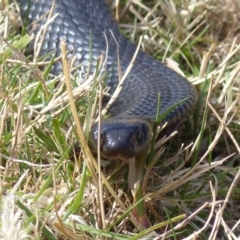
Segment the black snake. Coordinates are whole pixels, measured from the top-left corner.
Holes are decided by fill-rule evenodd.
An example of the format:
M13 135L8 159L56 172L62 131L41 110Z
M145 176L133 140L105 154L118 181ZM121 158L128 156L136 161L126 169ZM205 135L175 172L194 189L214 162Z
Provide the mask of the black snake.
M175 104L182 102L168 113L162 122L173 123L180 119L189 112L196 102L197 96L195 88L187 80L164 65L141 51L139 51L130 72L124 82L120 93L108 112L111 117L107 120L103 120L101 124L101 152L105 157L123 159L134 157L147 147L152 138L152 123L155 122L159 100L159 94L161 94L160 101L160 115ZM110 87L110 94L113 94L119 82L119 64L123 75L130 63L137 48L121 34L115 21L108 7L103 0L55 0L53 15L58 13L56 19L48 26L42 47L41 55L53 51L57 56L60 55L60 41L62 38L66 39L69 52L69 57L73 55L77 58L76 64L82 62L91 61L92 73L97 64L97 60L102 53L107 51L107 67L106 67L108 78L107 83ZM39 0L16 0L19 4L23 20L31 24L35 21L41 19L37 24L41 25L45 23L48 16L47 14L52 6L53 1ZM91 130L91 146L96 149L98 136L98 126L96 123ZM53 66L53 73L59 73L63 67L58 63Z

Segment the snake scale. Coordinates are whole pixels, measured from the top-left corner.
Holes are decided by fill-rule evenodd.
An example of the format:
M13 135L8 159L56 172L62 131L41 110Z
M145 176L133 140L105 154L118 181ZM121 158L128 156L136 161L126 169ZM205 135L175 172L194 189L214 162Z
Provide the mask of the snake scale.
M171 124L179 120L190 111L196 102L197 94L194 86L181 76L163 64L149 56L143 52L139 51L134 61L133 67L122 85L122 89L117 98L108 111L110 118L101 122L101 145L100 147L102 155L108 158L119 159L125 159L133 157L142 152L149 144L152 138L152 125L155 121L158 110L159 102L159 94L161 94L160 103L160 114L162 114L175 104L180 103L166 115L162 122L167 122ZM69 51L68 57L76 56L76 64L83 62L91 61L92 73L97 64L97 60L102 53L106 51L106 45L108 48L106 70L108 74L107 84L110 88L109 93L112 95L119 82L119 65L123 75L130 63L136 50L136 46L126 39L120 32L117 24L113 18L109 8L103 0L56 0L54 4L53 15L57 13L58 15L54 21L48 26L41 49L41 55L54 51L56 56L60 56L60 42L62 38L66 39L68 51ZM27 20L29 27L33 23L41 18L41 20L37 22L37 26L43 25L46 21L48 16L47 14L52 7L53 1L39 0L17 0L20 8L23 21ZM98 139L98 123L92 126L91 135L91 147L96 150ZM52 71L54 73L59 73L62 69L61 62L54 64ZM40 28L35 27L34 34Z

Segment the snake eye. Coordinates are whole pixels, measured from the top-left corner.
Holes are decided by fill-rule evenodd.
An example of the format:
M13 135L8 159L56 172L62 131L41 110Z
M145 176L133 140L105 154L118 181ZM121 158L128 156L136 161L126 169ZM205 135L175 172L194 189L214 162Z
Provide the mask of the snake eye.
M135 143L134 139L131 139L130 142L131 149L135 149L136 145L135 147Z
M105 135L103 131L101 131L100 134L100 144L101 148L103 144L104 143ZM98 130L96 130L95 132L94 130L93 137L94 141L97 146L98 142Z
M135 134L135 139L137 140L141 140L142 138L142 130L138 129Z
M104 132L101 131L100 134L100 147L102 147L105 139L105 135Z

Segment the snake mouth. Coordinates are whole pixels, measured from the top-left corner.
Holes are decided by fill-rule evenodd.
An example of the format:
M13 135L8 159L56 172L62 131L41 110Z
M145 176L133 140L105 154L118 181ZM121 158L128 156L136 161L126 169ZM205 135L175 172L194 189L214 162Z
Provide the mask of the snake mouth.
M107 158L112 159L117 159L124 160L132 158L136 156L140 153L147 148L152 138L152 127L149 121L147 121L140 119L111 119L107 120L103 120L101 123L100 136L100 142L98 138L99 134L98 123L94 124L91 131L91 144L93 151L97 152L98 140L100 143L100 149L101 155Z

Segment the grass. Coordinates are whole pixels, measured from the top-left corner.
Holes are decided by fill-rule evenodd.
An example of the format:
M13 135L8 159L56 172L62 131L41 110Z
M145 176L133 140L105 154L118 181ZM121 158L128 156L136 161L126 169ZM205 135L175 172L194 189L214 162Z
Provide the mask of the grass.
M50 76L47 70L43 73L30 58L24 56L23 49L30 40L28 36L20 36L15 29L16 23L9 20L6 4L1 4L3 11L0 16L1 46L0 69L0 185L2 194L0 198L1 226L1 239L198 239L238 239L240 234L239 181L239 157L240 153L239 124L240 34L239 24L240 18L240 6L237 0L216 0L206 1L177 0L173 1L135 1L131 4L127 1L121 1L120 5L113 8L123 33L137 45L142 37L140 47L153 56L183 74L197 87L199 94L198 103L187 119L180 123L177 131L165 138L166 129L162 131L146 161L142 182L143 199L138 196L135 202L131 190L131 174L128 174L129 166L132 173L136 167L134 161L101 161L102 169L93 156L87 144L89 129L95 118L98 97L102 91L99 82L106 77L100 70L104 63L100 58L96 73L92 76L82 76L87 81L79 85L74 77L65 80L61 76ZM135 207L141 206L144 200L145 214L149 222L147 227L143 228L134 214ZM75 141L79 141L84 153L79 157L75 157L75 162L70 161L69 154ZM39 65L45 64L50 67L52 63L41 61ZM69 75L65 66L64 77ZM88 86L97 85L97 89ZM57 88L55 82L60 82Z

